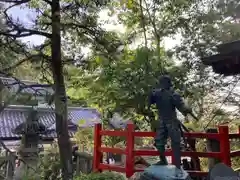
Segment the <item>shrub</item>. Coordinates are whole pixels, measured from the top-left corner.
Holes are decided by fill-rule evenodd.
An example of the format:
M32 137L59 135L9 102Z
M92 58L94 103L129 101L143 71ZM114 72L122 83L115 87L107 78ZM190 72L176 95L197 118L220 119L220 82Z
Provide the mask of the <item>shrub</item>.
M96 173L86 174L82 174L74 179L75 180L125 180L124 176L118 173L108 172L105 172L101 173Z
M39 167L38 172L41 176L42 179L49 180L60 180L60 167L61 169L60 162L60 156L58 151L58 147L56 143L55 143L53 144L52 144L51 148L46 150L45 151L42 155L40 159L39 160Z

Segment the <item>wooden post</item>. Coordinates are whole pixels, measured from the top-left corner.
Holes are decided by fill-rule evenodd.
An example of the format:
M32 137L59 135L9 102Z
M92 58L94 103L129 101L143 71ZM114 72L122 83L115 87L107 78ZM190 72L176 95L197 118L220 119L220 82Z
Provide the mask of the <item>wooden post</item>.
M230 149L229 135L229 131L228 126L221 126L219 127L220 141L220 145L221 159L223 163L230 167L231 167Z
M190 162L192 169L199 171L201 171L201 168L200 161L199 157L191 157L191 161ZM197 151L196 148L196 139L192 138L187 138L186 140L188 143L190 147L191 151Z
M12 152L11 151L8 155L8 160L7 164L6 177L7 180L12 180L14 176L15 162L16 157L14 153Z
M80 156L77 156L76 167L76 175L79 176L80 174Z
M81 173L87 174L86 173L86 159L85 159L81 157L79 157L79 160L80 168L79 168Z
M210 138L208 138L207 141L207 151L210 152L220 152L220 145L219 140L214 139ZM213 168L214 166L215 165L221 161L218 159L212 158L208 158L208 168L209 170ZM215 128L210 128L212 129L207 129L206 133L218 133L218 130Z
M171 148L171 164L174 164L175 160L174 153L173 155L173 150ZM167 159L168 159L168 158L167 157Z
M182 161L183 169L186 170L192 170L192 169L189 165L188 161L185 157Z
M83 152L78 152L77 155L77 160L76 171L76 175L78 175L81 173L79 172L86 174L91 172L92 170L92 162L93 158L90 154Z
M96 124L94 130L94 154L93 167L93 171L96 172L100 172L99 165L102 161L102 152L99 151L99 149L101 146L101 137L100 133L102 129L102 125L100 124Z
M125 166L126 170L126 177L129 178L134 174L134 138L133 134L134 130L134 124L131 122L129 122L127 126L127 132L126 143L127 141L126 146L126 168Z
M5 87L1 79L0 81L0 107L4 106L3 105L3 101L4 91L4 87Z
M88 160L88 167L87 165L88 172L86 173L91 173L92 169L92 162L93 164L92 158L89 162Z

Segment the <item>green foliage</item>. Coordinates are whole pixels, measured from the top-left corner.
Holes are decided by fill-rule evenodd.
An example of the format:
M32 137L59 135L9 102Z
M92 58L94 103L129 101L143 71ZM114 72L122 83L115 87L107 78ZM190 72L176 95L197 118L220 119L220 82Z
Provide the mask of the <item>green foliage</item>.
M60 158L57 145L56 143L52 145L51 144L51 148L45 151L41 156L41 158L39 164L39 172L38 172L41 176L42 179L53 180L59 180L61 179L60 176L61 169Z
M84 151L92 154L93 152L94 141L93 134L94 136L93 128L91 127L89 128L79 128L75 135L74 136L75 141L79 146L80 147L84 146ZM103 144L106 146L112 147L116 145L116 144L123 143L123 141L126 139L123 137L116 137L104 136L102 140ZM104 127L104 129L108 129L106 128ZM81 151L81 148L80 149Z
M79 129L75 134L74 137L76 141L76 142L79 146L80 147L84 146L84 150L88 152L88 153L92 153L93 151L93 144L94 146L93 137L93 128L83 128Z
M79 74L72 78L77 80L78 84L73 80L71 84L75 84L75 89L83 87L87 87L87 92L84 94L88 104L94 104L101 108L101 112L113 111L118 111L122 116L135 121L144 119L148 97L150 92L156 85L161 74L160 70L163 62L168 66L168 70L173 76L177 73L179 80L185 71L175 71L175 64L163 54L164 50L161 50L161 61L157 58L155 51L142 47L140 47L134 51L126 49L122 55L111 61L101 56L96 56L95 62L93 62L95 67L101 67L101 71L95 71L90 69L83 74Z
M40 177L40 179L49 180L61 180L61 176L60 178L61 172L60 159L58 151L57 144L53 144L49 149L42 154L40 154L39 169L38 167L37 171L33 171L30 169L26 171L25 171L24 175L23 180L38 180Z
M114 147L115 145L119 145L120 148L120 146L122 147L126 146L125 145L126 138L125 137L121 137L113 136L115 137L106 136L105 138L104 136L103 143L104 145L110 147Z
M75 178L75 180L125 180L125 179L121 174L110 172L105 172L101 173L92 173L88 175L84 174L82 174L78 177Z

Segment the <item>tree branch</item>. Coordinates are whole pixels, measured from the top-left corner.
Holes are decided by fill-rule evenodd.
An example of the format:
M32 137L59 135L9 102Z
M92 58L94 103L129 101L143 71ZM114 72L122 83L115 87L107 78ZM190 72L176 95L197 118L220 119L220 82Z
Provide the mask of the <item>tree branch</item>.
M21 4L26 3L31 1L29 0L0 0L0 2L10 3Z
M40 89L35 89L33 88L40 87L40 88L43 87L41 88L52 87L52 89L54 85L52 84L34 84L28 85L22 82L22 81L15 77L11 76L11 74L3 72L0 71L0 75L1 74L6 77L9 77L15 80L17 82L10 84L10 86L14 85L19 84L19 86L20 90L17 91L22 91L24 89L29 88L36 92L37 93L39 93L41 95L46 95L44 94L40 91L39 91ZM41 90L45 90L47 92L45 89L43 89ZM1 113L1 109L0 111Z
M33 35L37 35L44 36L48 38L51 38L51 34L49 33L44 32L36 30L24 28L18 28L20 27L16 28L15 28L9 31L4 32L0 32L0 35L2 35L14 38L20 38L29 36ZM17 31L16 34L12 34L12 33L16 32L14 31Z
M25 56L31 55L30 54L26 49L26 45L22 44L21 42L17 41L14 39L10 37L4 37L6 38L5 41L7 42L4 42L2 41L3 44L1 44L5 47L7 47L13 51L13 53L19 54L19 56L22 52Z
M1 70L0 71L2 72L6 72L11 70L19 66L25 62L29 61L32 62L36 61L42 58L49 60L50 60L50 57L44 54L42 51L45 47L49 45L49 43L46 43L40 46L35 48L36 49L41 52L37 53L39 54L32 54L32 56L29 52L25 52L25 54L23 55L27 56L23 59L19 61L15 64L9 67L5 68Z
M24 28L22 24L16 24L14 23L12 18L8 15L7 11L11 8L17 5L19 5L20 2L18 1L16 2L19 2L9 7L4 10L4 14L6 19L6 23L8 26L8 30L4 31L0 31L0 35L1 35L14 38L14 39L18 38L25 37L33 35L37 35L44 36L47 38L51 38L51 34L49 33L40 31L33 29Z
M42 0L45 2L49 4L50 5L52 5L52 2L49 0Z
M38 60L38 59L43 57L43 54L36 54L34 55L33 55L29 57L29 56L19 61L13 65L9 67L5 68L1 70L0 71L7 72L13 69L14 69L19 66L25 62L29 61L29 59L32 63L34 60Z

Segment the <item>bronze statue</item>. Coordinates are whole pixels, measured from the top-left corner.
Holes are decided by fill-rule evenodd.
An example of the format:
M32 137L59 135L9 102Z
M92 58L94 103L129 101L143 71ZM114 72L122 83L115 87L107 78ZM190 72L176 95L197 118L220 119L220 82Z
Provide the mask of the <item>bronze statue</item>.
M171 146L173 151L174 157L174 164L179 170L181 167L181 154L180 147L181 137L180 126L180 122L177 118L176 108L185 116L189 113L192 114L192 110L186 106L182 98L179 94L172 90L172 82L169 76L164 75L160 77L159 82L159 87L152 92L149 99L149 105L148 107L149 111L152 104L156 104L158 111L159 120L158 121L158 127L156 127L156 132L157 134L155 138L155 143L156 147L160 153L160 161L155 165L167 165L168 163L166 158L164 154L165 152L165 146L167 142L167 138L170 137L171 139Z

